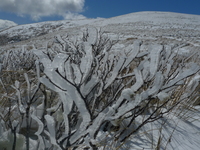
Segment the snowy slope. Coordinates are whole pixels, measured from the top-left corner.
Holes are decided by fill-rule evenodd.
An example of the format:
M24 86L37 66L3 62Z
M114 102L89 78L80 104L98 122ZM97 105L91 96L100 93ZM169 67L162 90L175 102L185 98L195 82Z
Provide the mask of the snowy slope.
M127 42L128 40L139 39L144 40L144 42L148 40L155 40L162 43L164 39L164 41L172 44L173 45L181 44L185 43L186 46L187 44L199 47L200 43L200 16L196 15L183 14L167 12L139 12L106 19L102 18L94 19L86 19L67 21L68 20L58 21L54 21L22 25L16 26L0 32L0 36L4 35L8 38L4 39L3 44L0 43L0 45L4 45L8 43L14 43L16 48L18 44L20 49L20 45L27 44L27 41L30 45L34 44L38 47L43 47L45 43L52 40L53 37L58 34L62 36L70 36L76 37L80 34L82 30L90 26L93 26L99 28L106 33L111 37L121 41ZM181 48L181 51L188 52L187 46ZM145 49L145 43L141 46ZM189 49L195 49L197 48L191 47ZM10 46L7 44L6 49ZM29 40L24 42L19 41Z
M112 23L112 24L123 23L134 23L138 22L154 24L154 25L169 24L177 25L182 26L186 24L191 25L199 25L200 23L200 16L196 15L191 15L178 13L166 12L136 12L138 13L133 13L116 17L111 18L103 20L104 25Z
M133 13L116 17L105 19L101 18L95 19L87 19L67 21L68 20L58 21L44 22L40 23L30 24L16 26L2 32L0 32L0 35L8 34L9 37L14 37L19 35L22 36L21 40L28 39L32 37L35 37L49 33L66 29L87 26L92 26L99 27L103 28L106 32L110 32L118 34L137 36L166 36L174 36L179 37L177 36L188 37L200 37L200 16L167 12L139 12L137 13Z
M1 20L0 18L0 31L7 28L12 27L17 25L17 24L11 21L7 20Z

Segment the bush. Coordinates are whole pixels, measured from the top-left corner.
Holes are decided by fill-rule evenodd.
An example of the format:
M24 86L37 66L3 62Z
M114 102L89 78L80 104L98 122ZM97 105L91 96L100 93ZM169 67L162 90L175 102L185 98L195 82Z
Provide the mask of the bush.
M26 149L30 148L30 141L34 140L37 145L37 149L63 149L71 148L76 149L81 148L90 149L98 149L101 145L108 149L115 149L119 148L127 142L143 127L147 124L158 120L178 107L183 107L183 102L188 101L190 96L195 93L198 84L195 80L193 86L189 85L190 77L194 76L200 69L199 65L193 62L184 62L185 59L181 58L171 49L159 44L150 44L148 51L140 51L141 41L137 40L122 51L115 51L115 42L111 41L107 35L94 28L90 28L84 32L82 38L76 41L68 39L64 39L59 35L55 37L53 45L43 50L36 50L30 51L32 56L26 60L31 62L32 66L34 61L36 65L35 73L33 70L33 75L29 74L33 67L28 67L28 72L24 72L24 80L12 82L12 86L13 90L6 97L9 101L7 114L13 117L5 121L6 113L2 113L2 128L1 132L10 129L14 135L23 134L26 138ZM11 124L13 120L19 120L19 123ZM11 65L7 62L7 68ZM14 66L20 66L16 62ZM5 82L3 76L1 81ZM32 55L32 52L38 57Z

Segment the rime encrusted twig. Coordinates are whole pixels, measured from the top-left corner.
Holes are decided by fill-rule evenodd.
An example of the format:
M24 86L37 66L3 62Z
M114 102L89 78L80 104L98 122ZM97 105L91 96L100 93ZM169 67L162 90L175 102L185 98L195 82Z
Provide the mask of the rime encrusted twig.
M170 107L165 111L161 110L170 100L170 96L173 90L180 85L180 81L184 82L186 78L193 75L199 71L200 67L196 63L191 63L189 69L183 67L179 68L175 59L177 56L171 49L160 44L151 44L147 52L140 52L141 40L136 40L133 45L128 46L125 52L119 52L112 50L112 43L108 40L104 40L103 35L99 33L96 29L89 29L83 36L82 41L76 41L75 45L69 41L65 42L61 37L57 38L65 48L49 57L47 53L39 50L34 50L34 53L38 56L40 64L44 67L44 76L39 77L40 82L55 91L59 93L63 106L63 115L65 131L63 135L58 138L52 133L48 134L55 145L62 147L66 147L62 144L66 143L67 147L79 145L80 143L89 147L94 147L98 142L98 134L100 131L107 130L110 132L112 126L119 126L118 135L116 131L115 138L125 140L147 123L159 119L164 114L169 112L174 106ZM131 127L132 122L146 111L152 107L156 107L149 115L134 131ZM73 122L72 112L74 111L74 105L77 109L76 122ZM130 70L131 64L135 63L136 58L139 63ZM52 121L53 116L45 116L46 121ZM154 106L153 98L159 101L158 106ZM129 122L125 128L120 124L124 121ZM126 129L131 130L129 134L124 135ZM56 128L47 124L48 128ZM111 124L106 127L105 123ZM70 53L63 52L70 50ZM105 42L103 46L100 42ZM75 127L71 125L75 123Z
M120 51L116 51L114 46L115 42L111 41L106 34L94 28L90 28L83 32L83 37L75 41L58 35L54 38L58 41L54 41L52 47L47 47L40 51L33 46L33 50L27 51L24 45L21 50L14 51L10 50L4 53L2 59L0 71L1 71L0 82L3 87L1 90L5 92L2 96L7 105L3 104L5 108L0 114L2 119L0 127L0 131L3 135L6 131L6 127L9 127L14 140L12 147L17 147L18 135L24 135L24 144L27 150L31 145L33 135L38 138L34 141L36 144L36 149L51 149L86 148L95 149L105 141L104 145L109 144L110 141L116 141L116 145L111 146L116 147L122 144L147 124L156 121L164 116L174 109L180 108L182 104L191 101L193 105L198 98L199 74L200 66L193 62L192 56L180 58L171 46L154 43L150 43L146 51L141 51L142 40L136 40ZM7 86L7 78L11 78L10 84L11 88ZM30 69L35 64L35 69ZM18 121L16 126L16 118Z

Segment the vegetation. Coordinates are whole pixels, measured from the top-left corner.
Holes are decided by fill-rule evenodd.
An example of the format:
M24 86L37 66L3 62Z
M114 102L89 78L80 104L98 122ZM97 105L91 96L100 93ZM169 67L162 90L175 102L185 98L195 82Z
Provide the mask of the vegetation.
M106 149L128 149L128 144L138 133L144 126L152 122L161 121L168 114L178 109L191 109L184 104L189 102L191 107L199 102L199 83L194 77L199 72L200 68L193 56L180 57L174 52L174 48L166 45L152 43L149 47L147 51L139 51L142 41L136 40L122 51L116 51L114 46L117 42L113 42L106 34L96 29L90 28L83 32L83 36L79 40L69 39L64 39L59 35L55 37L54 42L52 46L48 46L44 49L36 49L33 44L31 49L24 48L20 51L10 50L1 55L1 84L0 95L1 99L0 104L1 110L0 115L1 119L0 130L1 139L0 144L4 149L16 149L20 145L22 149L50 149L55 150L59 149L63 150L70 149L97 149L102 146ZM162 148L162 135L157 141L153 141L152 148ZM8 144L8 139L12 139L10 144Z

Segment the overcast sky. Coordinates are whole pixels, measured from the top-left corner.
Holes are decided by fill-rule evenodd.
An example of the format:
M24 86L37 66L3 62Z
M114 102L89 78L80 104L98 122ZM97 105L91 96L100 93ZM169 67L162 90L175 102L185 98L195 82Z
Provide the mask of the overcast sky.
M184 13L192 14L196 14L200 15L200 0L0 0L0 19L6 20L10 20L18 24L23 24L46 21L69 19L97 18L98 17L107 18L126 14L134 12L145 11L166 11Z

